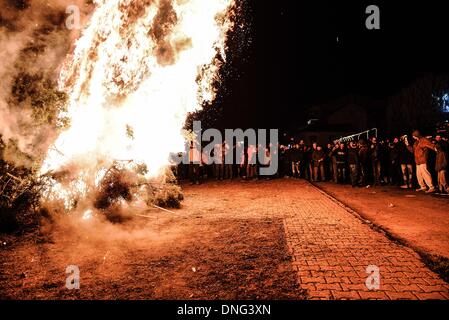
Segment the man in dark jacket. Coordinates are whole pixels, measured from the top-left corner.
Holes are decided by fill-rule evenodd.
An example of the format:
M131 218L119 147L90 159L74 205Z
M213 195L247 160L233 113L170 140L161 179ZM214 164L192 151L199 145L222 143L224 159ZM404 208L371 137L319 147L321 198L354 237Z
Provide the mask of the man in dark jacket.
M370 151L372 168L374 183L374 185L380 186L381 184L381 149L376 137L371 138L371 144Z
M344 143L340 143L339 147L338 149L334 151L335 159L336 157L337 171L337 182L344 183L346 182L346 168L347 154L346 152Z
M390 185L399 185L399 179L400 181L399 174L400 171L399 166L399 139L394 137L393 142L389 143L388 148L388 173L389 181Z
M413 154L409 152L406 145L405 144L405 140L406 136L402 136L400 144L399 142L399 161L401 168L403 179L403 184L400 188L407 189L411 189L413 186L413 167L414 161Z
M328 156L330 159L332 167L332 182L337 183L338 183L338 173L336 156L336 152L339 148L339 145L336 143L329 151Z
M350 175L352 187L356 187L358 186L359 166L359 151L355 142L351 141L349 145L348 152L348 161L350 173Z
M331 143L328 143L325 149L324 148L325 156L325 174L327 178L327 179L331 179L333 176L332 159L330 154L332 150L333 146Z
M317 146L315 150L314 150L312 154L313 170L313 181L318 181L318 175L320 172L320 179L321 181L325 181L325 165L324 167L325 153L321 146Z
M289 157L289 152L290 152L287 146L281 145L279 148L279 161L280 165L279 172L279 177L288 177L289 175L290 162Z
M448 156L448 143L439 135L437 135L435 141L436 139L436 152L437 150L436 163L435 168L438 174L438 185L440 193L449 193L449 188L447 182L447 178Z
M313 181L314 173L314 167L313 160L312 155L313 157L313 153L317 148L317 144L318 143L314 142L311 147L306 147L304 155L304 160L306 167L305 171L306 175L306 179L310 180L308 181Z
M368 183L368 175L370 163L369 152L368 143L364 140L360 140L359 143L359 155L360 171L361 185L365 187Z

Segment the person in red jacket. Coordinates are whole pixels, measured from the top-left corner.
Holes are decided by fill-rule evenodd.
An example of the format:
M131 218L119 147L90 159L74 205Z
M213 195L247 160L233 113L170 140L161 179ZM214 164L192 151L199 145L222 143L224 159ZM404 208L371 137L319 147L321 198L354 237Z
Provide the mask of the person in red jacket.
M412 146L406 138L405 142L408 150L414 154L416 166L416 174L418 182L421 187L415 191L426 191L426 193L431 193L435 192L435 188L433 184L432 177L427 167L428 154L429 150L436 151L435 146L430 140L426 138L421 135L420 131L415 130L412 135L415 142Z

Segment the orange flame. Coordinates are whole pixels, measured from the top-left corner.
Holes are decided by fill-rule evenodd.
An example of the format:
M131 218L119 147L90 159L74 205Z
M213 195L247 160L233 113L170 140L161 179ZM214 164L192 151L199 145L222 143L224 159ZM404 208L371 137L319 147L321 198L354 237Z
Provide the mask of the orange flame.
M215 97L213 84L220 66L220 60L225 60L226 33L233 28L231 13L235 5L234 0L96 0L97 7L88 25L76 43L74 52L66 61L60 76L60 87L69 93L70 98L68 116L71 120L71 127L61 134L48 153L41 172L57 171L66 166L75 163L98 178L102 169L115 159L128 160L145 163L149 170L148 177L157 176L168 163L168 156L170 152L183 150L184 142L181 132L187 113L198 109L207 101L213 101ZM61 185L56 193L64 199L68 187ZM74 187L83 190L84 184L78 181Z

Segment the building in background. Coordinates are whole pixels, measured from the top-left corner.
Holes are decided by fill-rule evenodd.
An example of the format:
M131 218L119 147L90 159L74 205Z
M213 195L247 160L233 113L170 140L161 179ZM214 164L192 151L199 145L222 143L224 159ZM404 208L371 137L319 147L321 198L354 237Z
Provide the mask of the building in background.
M374 103L370 100L365 99L357 96L347 96L340 99L321 105L314 106L308 109L307 115L310 120L305 126L298 128L295 133L298 138L302 139L307 143L317 142L320 144L325 144L339 138L370 129L375 127L379 127L384 117L384 111L382 107L382 103Z

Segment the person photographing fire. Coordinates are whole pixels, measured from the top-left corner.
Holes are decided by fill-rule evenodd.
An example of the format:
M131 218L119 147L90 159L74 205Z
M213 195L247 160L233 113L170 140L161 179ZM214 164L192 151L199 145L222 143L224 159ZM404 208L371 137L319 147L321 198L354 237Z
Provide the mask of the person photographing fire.
M427 138L422 136L420 130L414 130L412 135L415 142L412 146L406 137L404 137L405 143L408 150L414 154L416 165L416 174L417 178L420 188L415 191L424 191L427 193L435 193L435 188L433 184L432 177L427 167L428 155L429 150L437 151L435 145Z

